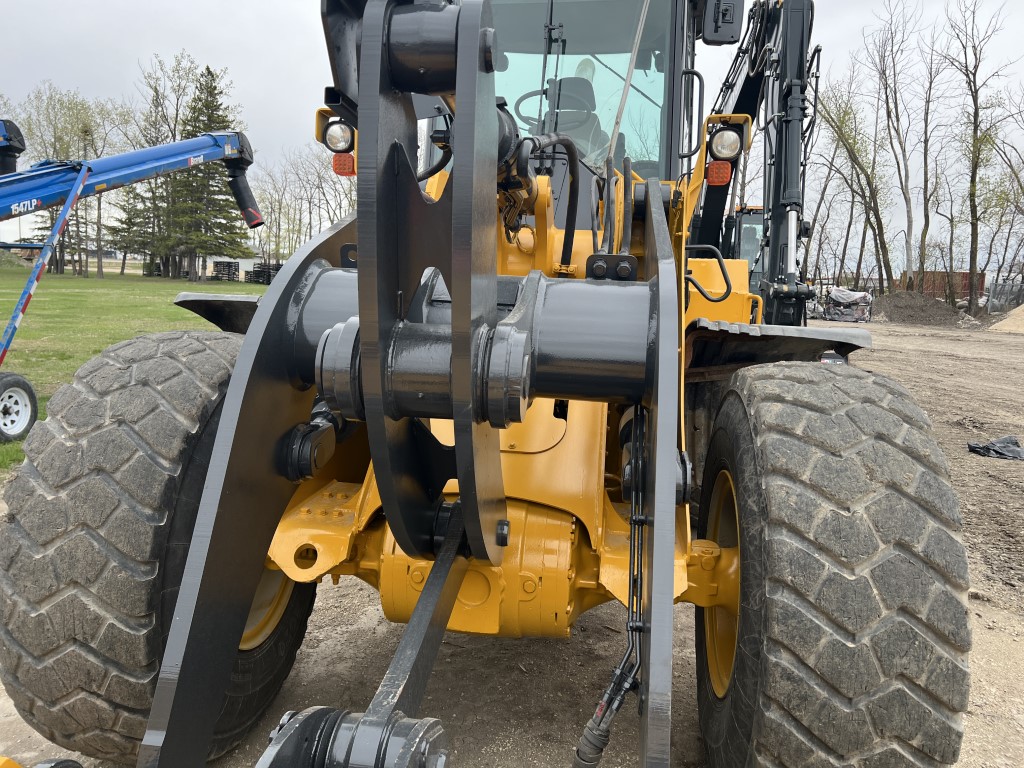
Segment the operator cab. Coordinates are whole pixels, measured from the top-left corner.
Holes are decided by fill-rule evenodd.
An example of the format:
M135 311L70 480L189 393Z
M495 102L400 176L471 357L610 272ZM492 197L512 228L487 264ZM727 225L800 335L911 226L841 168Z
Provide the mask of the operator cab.
M764 224L764 214L762 206L743 206L736 209L735 244L732 257L746 260L750 268L750 291L757 294L763 274L762 243Z
M522 133L537 135L556 132L567 134L575 141L582 161L592 169L603 169L624 87L642 4L603 0L494 0L492 8L499 47L506 60L496 73L496 94L506 99ZM672 79L666 75L675 60L674 5L670 0L651 0L639 47L637 62L620 126L620 138L613 154L617 166L628 153L639 176L669 178L672 172L667 137L672 134L672 121L678 119Z

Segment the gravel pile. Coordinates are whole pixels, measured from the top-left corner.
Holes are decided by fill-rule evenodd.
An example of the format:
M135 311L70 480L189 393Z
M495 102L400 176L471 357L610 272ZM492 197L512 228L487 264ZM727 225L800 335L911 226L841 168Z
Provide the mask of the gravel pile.
M942 301L913 292L900 291L878 297L874 301L872 307L872 319L876 321L918 325L956 327L962 318L962 313Z

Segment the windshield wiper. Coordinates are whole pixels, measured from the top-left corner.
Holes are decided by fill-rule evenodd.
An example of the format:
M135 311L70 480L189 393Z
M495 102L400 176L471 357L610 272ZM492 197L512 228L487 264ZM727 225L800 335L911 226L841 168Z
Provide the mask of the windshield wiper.
M547 15L544 27L545 43L542 64L542 76L539 90L542 94L539 100L537 124L542 130L546 130L547 127L543 125L544 99L544 94L546 90L548 57L557 44L558 48L556 53L555 70L555 78L557 82L560 59L566 48L566 40L564 36L564 27L562 23L554 24L554 0L548 0ZM557 110L554 110L554 118L555 124L550 130L557 130Z

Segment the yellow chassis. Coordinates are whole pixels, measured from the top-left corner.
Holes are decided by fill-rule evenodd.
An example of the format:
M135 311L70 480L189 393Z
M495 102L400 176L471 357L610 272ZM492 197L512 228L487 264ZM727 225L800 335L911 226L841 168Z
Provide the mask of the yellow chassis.
M586 610L613 599L626 602L628 591L628 506L619 501L617 418L604 403L570 401L566 418L556 417L554 401L539 399L531 405L525 421L501 432L502 468L512 533L500 567L471 562L449 625L451 630L502 636L567 636L575 619ZM386 618L400 623L409 619L432 563L409 557L398 547L384 519L364 436L358 433L341 446L324 476L301 484L281 520L269 552L268 567L278 568L299 583L352 574L378 589ZM687 505L678 506L674 598L704 607L719 606L735 609L738 602L738 556L735 548L722 550L715 542L692 539ZM541 177L533 211L535 227L521 230L511 243L500 238L498 264L503 274L524 275L532 269L582 279L590 245L590 232L577 232L571 267L558 265L563 233L555 227L549 179ZM695 171L686 186L667 185L678 198L672 208L671 224L681 277L688 272L714 297L726 290L716 260L685 258L686 228L704 182L705 148L694 162ZM730 298L713 304L691 291L683 328L698 317L741 323L760 322L760 299L748 292L748 264L743 260L726 261L733 288ZM434 420L429 427L444 444L453 444L451 422ZM431 180L427 192L437 198L447 180L443 172ZM747 116L715 116L711 121L750 123ZM643 252L640 228L635 228L631 251ZM444 492L457 497L457 481L450 481ZM681 355L681 382L686 362Z

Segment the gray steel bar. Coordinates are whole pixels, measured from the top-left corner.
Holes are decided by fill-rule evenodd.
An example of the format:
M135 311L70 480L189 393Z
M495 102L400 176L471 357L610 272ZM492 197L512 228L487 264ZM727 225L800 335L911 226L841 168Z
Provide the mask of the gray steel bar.
M498 126L492 56L494 39L490 4L484 0L463 0L458 23L457 103L453 128L456 143L451 181L452 190L450 278L446 276L452 299L452 347L451 384L457 472L469 547L474 556L495 565L501 564L504 548L498 543L497 530L507 516L498 431L482 419L485 406L479 379L485 338L497 325L497 224L495 214L495 175L498 159Z
M537 289L531 298L518 304L510 317L522 314L523 332L529 335L530 357L529 396L633 403L641 401L645 390L651 295L646 284L598 281L559 280L538 276L530 279ZM400 322L394 332L391 353L386 362L385 387L381 397L388 418L452 418L451 383L451 304L443 301L429 304L430 323ZM304 308L296 344L296 366L305 381L316 364L324 366L323 382L344 389L361 378L346 373L338 379L336 367L350 364L350 355L325 354L322 361L314 361L316 350L310 341L348 318L354 304L354 281L321 276ZM502 375L492 360L484 376ZM361 396L344 391L351 402L362 402ZM488 353L499 354L496 342ZM497 378L485 383L503 383Z
M388 39L388 54L391 78L399 90L423 94L447 94L455 91L457 26L459 17L459 7L455 5L436 5L419 4L396 7L391 17Z
M391 419L386 412L389 358L394 331L404 318L426 267L450 268L450 264L435 264L439 254L451 252L450 194L435 203L428 203L421 192L410 159L415 157L416 139L415 113L410 95L396 90L388 72L387 29L394 4L388 0L368 0L362 20L359 75L360 143L358 157L359 232L358 237L358 290L362 402L365 415L370 452L385 515L399 545L406 553L423 556L433 552L432 516L437 500L428 487L443 487L444 478L431 478L426 486L423 481L422 463L411 418Z
M297 390L291 369L292 331L298 322L298 306L322 269L340 258L340 246L354 237L351 218L339 223L305 245L286 264L262 299L244 341L227 391L173 621L163 658L147 730L139 751L138 767L180 768L205 765L212 736L247 617L276 526L296 487L280 471L277 440L267 440L268 435L286 435L295 425L309 421L315 390Z
M668 768L671 763L671 728L673 648L673 615L676 505L680 390L679 385L679 300L676 267L666 217L661 206L648 206L646 215L645 262L653 299L651 309L656 329L646 401L649 412L648 438L645 447L646 479L644 513L646 517L642 608L643 624L641 698L641 765L645 768ZM656 199L658 181L654 179L647 181L649 198Z
M405 416L450 419L452 415L451 384L451 327L446 325L405 323L399 329L396 335L389 371L389 390L386 394L386 407L391 417L397 419Z
M378 760L392 724L399 714L414 717L419 709L434 662L468 566L467 560L460 555L465 528L459 504L452 507L444 540L431 569L419 599L393 658L372 702L360 719L351 740L340 738L333 741L331 758L341 765L363 768L379 765ZM335 753L333 748L341 749L342 753Z
M651 298L646 283L621 283L609 281L547 280L535 315L533 396L620 402L638 402L644 393Z
M355 269L331 269L321 270L302 304L294 330L294 373L304 384L309 385L315 382L315 361L318 344L324 331L339 323L358 315L358 278ZM353 243L356 236L353 230Z

